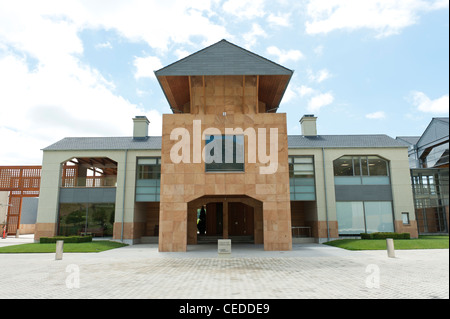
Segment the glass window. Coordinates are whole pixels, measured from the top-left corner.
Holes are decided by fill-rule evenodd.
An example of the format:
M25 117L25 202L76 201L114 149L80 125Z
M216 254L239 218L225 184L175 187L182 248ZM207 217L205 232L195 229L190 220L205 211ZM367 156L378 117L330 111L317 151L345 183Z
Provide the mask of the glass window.
M206 136L205 157L205 167L207 172L244 172L244 135L212 135L210 136Z
M392 206L391 202L364 202L364 208L366 224L366 233L381 232L394 232Z
M335 181L335 185L390 185L388 161L385 160L377 156L344 156L333 161Z
M359 157L354 157L353 160L353 165L354 175L356 176L360 176L361 174L361 158Z
M394 232L394 228L392 208L392 202L388 201L380 202L368 202L357 201L353 202L336 202L336 209L338 224L338 231L340 235L358 235L361 233L386 232Z
M315 200L315 188L314 165L314 161L313 157L309 156L289 156L289 163L290 185L291 200Z
M334 175L337 176L354 176L353 167L353 161L352 157L342 157L334 161Z
M369 176L369 165L367 157L363 157L362 159L361 157L361 174L364 176Z
M136 202L154 202L160 201L160 189L161 167L161 158L139 158L138 161L137 175L136 186Z
M404 225L409 225L410 223L409 217L409 213L405 212L403 212L402 215L402 220Z
M138 159L137 178L138 180L159 179L160 179L161 173L161 168L160 159L158 158L140 158L142 159Z
M388 176L388 170L387 161L384 160L378 157L373 156L369 156L368 158L369 174L371 176Z
M59 235L64 236L78 236L85 229L86 225L86 219L87 209L86 204L81 203L79 204L60 204L59 221Z
M365 232L364 209L362 202L336 202L336 209L338 225L339 233L341 235L358 235Z
M113 234L113 227L115 215L115 203L91 204L80 203L68 204L60 204L59 223L59 235L68 236L91 235L95 237L111 237Z

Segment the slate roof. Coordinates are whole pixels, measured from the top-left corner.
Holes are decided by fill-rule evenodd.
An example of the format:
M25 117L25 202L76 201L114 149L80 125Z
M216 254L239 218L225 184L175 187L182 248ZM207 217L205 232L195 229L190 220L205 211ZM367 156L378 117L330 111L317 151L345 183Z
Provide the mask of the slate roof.
M292 149L299 148L388 148L407 147L405 144L386 135L321 135L314 137L307 137L300 135L290 135L288 138L288 148ZM135 140L131 137L95 137L65 138L43 149L45 151L87 150L161 150L161 137L152 136L145 140Z
M420 137L421 136L400 136L396 138L398 141L403 142L407 145L414 145L419 141Z
M81 150L127 150L125 149L134 150L161 150L161 137L149 137L145 140L135 140L131 137L67 137L43 149L45 151Z
M155 72L156 76L171 76L222 75L292 75L293 71L256 54L240 47L225 40L221 41L167 66Z
M291 135L288 138L288 148L340 148L388 148L407 147L404 143L398 141L386 135L323 135L313 136Z

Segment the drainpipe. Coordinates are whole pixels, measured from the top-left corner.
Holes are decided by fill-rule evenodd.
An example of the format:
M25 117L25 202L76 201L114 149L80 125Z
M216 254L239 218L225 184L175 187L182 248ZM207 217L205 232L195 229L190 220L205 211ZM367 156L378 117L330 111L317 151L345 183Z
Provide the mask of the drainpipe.
M327 240L330 241L330 231L329 227L328 208L327 189L326 170L325 160L325 156L324 147L322 147L323 165L324 186L325 200L326 219L327 227Z
M124 232L124 222L125 206L125 202L126 184L126 179L127 165L128 149L126 149L125 151L125 155L124 174L123 193L123 208L122 214L121 233L121 241L123 244L124 238L123 240Z

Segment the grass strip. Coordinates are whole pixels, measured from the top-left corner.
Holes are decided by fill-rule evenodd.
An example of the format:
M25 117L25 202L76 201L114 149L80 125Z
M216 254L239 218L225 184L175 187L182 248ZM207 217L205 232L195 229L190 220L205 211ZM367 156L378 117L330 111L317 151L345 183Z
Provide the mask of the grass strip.
M449 236L419 236L419 239L395 239L394 242L395 249L401 250L416 249L449 249ZM386 250L386 240L384 239L377 240L377 239L370 240L356 239L342 239L324 243L327 245L341 248L349 250Z
M127 245L122 243L111 241L93 241L86 243L65 243L63 249L65 253L92 253L105 251L122 247L127 246ZM56 249L56 243L31 243L29 244L23 244L0 247L0 253L55 253Z

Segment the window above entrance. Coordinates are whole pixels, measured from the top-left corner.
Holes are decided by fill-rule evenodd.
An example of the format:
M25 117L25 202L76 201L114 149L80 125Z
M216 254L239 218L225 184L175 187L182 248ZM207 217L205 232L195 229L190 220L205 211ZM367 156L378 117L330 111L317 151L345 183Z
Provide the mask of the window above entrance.
M335 183L337 185L390 185L389 170L389 162L381 157L375 156L344 156L337 159L333 162L334 169Z
M206 172L244 172L244 135L212 135L206 136L205 159L205 168Z

